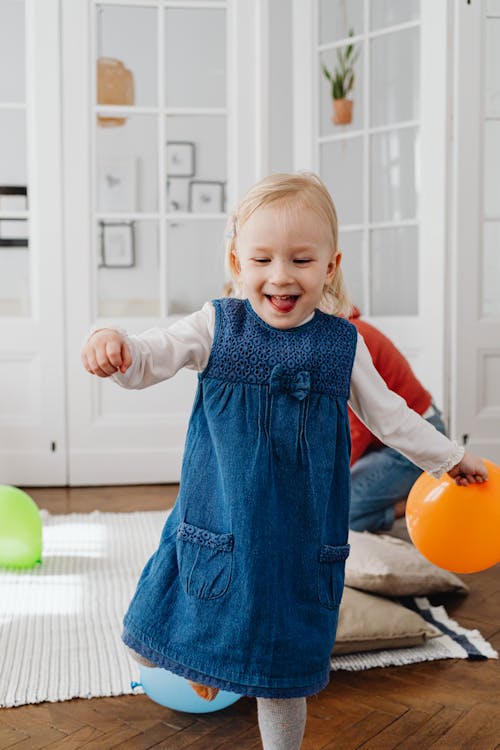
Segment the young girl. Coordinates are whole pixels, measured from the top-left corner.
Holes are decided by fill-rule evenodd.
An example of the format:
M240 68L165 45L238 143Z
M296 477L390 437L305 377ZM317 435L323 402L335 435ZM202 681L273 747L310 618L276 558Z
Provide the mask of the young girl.
M135 337L109 328L94 332L83 349L82 360L89 373L112 378L126 388L143 388L171 377L183 366L199 371L199 380L186 441L179 495L164 528L158 550L147 563L124 621L123 641L141 659L188 678L210 700L220 688L257 698L259 725L265 748L300 748L306 717L306 698L327 686L348 550L350 444L347 403L376 436L437 477L447 471L462 485L488 478L484 463L438 432L387 387L375 369L361 336L345 318L351 310L342 279L335 208L325 186L314 174L274 174L253 186L230 220L227 261L239 297L215 300L166 330L155 328Z

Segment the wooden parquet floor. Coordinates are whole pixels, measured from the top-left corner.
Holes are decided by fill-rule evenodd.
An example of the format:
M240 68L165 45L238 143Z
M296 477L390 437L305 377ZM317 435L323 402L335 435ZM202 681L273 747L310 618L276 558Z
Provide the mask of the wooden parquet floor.
M308 699L308 715L303 750L393 750L491 750L500 749L500 663L496 660L477 662L461 660L445 660L353 673L335 672L329 685L321 694ZM251 750L261 747L258 730L255 699L243 698L223 711L204 715L178 713L157 705L144 695L38 704L0 710L0 749L31 750L46 748L53 750L106 750L113 747L122 750ZM97 509L112 511L151 510L173 505L176 486L148 486L142 487L27 489L39 505L54 513L87 512ZM472 592L466 597L433 598L433 603L444 603L449 613L466 627L478 629L500 651L500 569L499 565L492 569L466 577Z

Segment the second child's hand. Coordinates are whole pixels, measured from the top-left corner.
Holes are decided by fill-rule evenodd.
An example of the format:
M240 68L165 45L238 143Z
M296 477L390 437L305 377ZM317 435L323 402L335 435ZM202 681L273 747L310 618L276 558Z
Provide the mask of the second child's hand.
M481 458L470 453L466 452L460 462L448 472L449 476L454 479L457 486L467 486L476 483L482 483L488 480L488 471L484 463Z

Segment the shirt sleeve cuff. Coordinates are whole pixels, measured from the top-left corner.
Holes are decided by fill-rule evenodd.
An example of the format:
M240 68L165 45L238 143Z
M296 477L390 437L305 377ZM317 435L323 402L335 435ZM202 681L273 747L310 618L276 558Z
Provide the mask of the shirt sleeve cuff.
M465 453L465 449L463 446L459 446L455 441L451 441L453 445L453 449L448 459L436 469L430 472L429 472L434 478L439 479L447 472L459 463L462 459Z

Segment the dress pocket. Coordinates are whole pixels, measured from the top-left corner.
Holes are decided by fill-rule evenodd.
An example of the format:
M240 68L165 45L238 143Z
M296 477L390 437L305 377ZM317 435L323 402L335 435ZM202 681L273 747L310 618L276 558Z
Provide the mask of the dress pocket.
M350 551L350 544L338 546L323 545L320 547L319 560L318 589L318 595L320 603L325 607L329 609L335 609L339 606L342 596L344 586L345 568L345 563Z
M231 578L234 538L232 534L218 534L190 524L182 523L178 526L176 543L177 549L177 558L181 583L186 594L201 599L212 599L222 596L227 590Z

